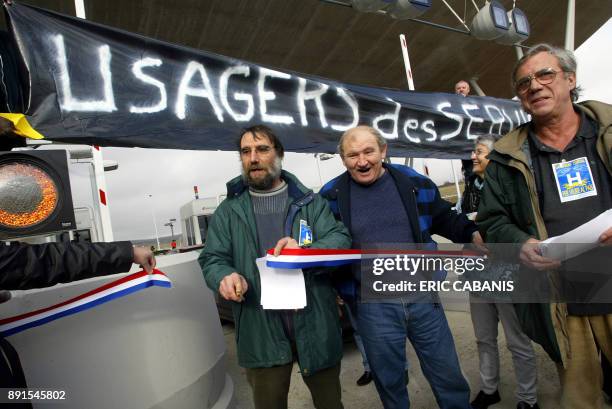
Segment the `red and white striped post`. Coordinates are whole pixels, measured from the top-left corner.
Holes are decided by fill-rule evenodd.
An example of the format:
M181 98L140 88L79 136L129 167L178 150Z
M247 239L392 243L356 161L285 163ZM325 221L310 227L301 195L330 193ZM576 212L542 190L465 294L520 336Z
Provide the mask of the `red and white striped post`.
M403 34L400 34L400 39L402 54L404 62L409 90L414 91L415 90L411 68L409 58L407 45L405 37Z
M415 90L412 73L408 52L406 40L404 35L400 33L400 42L402 54L404 62L405 69L408 85L410 92ZM405 165L412 167L413 165L413 158L408 158L408 156L405 160Z
M99 146L92 146L92 158L91 177L93 197L94 207L94 212L97 216L99 223L99 241L109 242L114 240L111 221L110 212L108 204L108 195L107 193L104 166L101 149Z

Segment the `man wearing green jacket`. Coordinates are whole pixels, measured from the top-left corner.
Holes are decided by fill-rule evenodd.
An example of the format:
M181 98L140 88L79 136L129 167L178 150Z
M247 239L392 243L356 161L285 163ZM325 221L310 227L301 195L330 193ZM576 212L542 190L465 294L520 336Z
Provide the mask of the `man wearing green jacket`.
M342 346L341 332L335 292L331 284L328 270L313 268L304 270L307 306L298 310L264 310L260 304L261 291L259 274L255 261L273 247L277 255L282 249L308 246L312 248L350 248L351 241L347 229L334 218L325 200L306 188L291 174L280 169L284 151L281 143L268 127L259 125L245 129L238 141L243 174L227 183L227 198L217 209L209 227L206 244L199 260L208 286L227 300L232 301L239 364L246 369L247 379L252 388L255 407L259 409L287 408L287 399L293 363L296 359L303 378L311 393L315 407L319 409L342 409L339 377Z
M496 143L489 159L477 220L481 232L488 243L514 243L520 245L519 258L523 264L535 270L532 274L546 274L551 280L552 288L580 288L589 272L576 275L571 262L584 263L597 252L609 252L612 241L612 226L601 226L600 248L563 263L543 256L538 243L546 238L562 234L579 226L612 207L612 106L594 101L577 104L576 62L572 52L542 44L530 49L517 64L513 73L514 89L525 111L531 114L532 120L509 133ZM564 301L547 304L516 304L517 314L525 332L543 347L558 364L562 387L562 408L602 408L600 353L612 360L612 304L577 303L575 297ZM584 294L576 294L579 300ZM608 279L605 273L599 276Z

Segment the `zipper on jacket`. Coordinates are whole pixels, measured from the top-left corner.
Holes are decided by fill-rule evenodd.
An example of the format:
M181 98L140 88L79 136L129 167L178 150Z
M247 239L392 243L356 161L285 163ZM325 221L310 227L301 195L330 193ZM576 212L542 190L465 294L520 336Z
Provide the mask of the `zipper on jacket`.
M341 206L341 202L339 192L339 188L335 188L336 196L335 200L336 200L337 211L338 213L339 219L350 231L350 227L348 224L343 218L343 217L342 213L340 209L342 208Z

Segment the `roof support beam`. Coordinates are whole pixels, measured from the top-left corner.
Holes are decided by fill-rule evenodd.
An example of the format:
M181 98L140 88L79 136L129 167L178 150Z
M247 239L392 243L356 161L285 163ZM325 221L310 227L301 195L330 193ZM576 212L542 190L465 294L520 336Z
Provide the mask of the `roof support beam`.
M575 39L574 40L575 34L575 0L568 0L567 5L567 15L565 37L565 47L567 50L574 51Z

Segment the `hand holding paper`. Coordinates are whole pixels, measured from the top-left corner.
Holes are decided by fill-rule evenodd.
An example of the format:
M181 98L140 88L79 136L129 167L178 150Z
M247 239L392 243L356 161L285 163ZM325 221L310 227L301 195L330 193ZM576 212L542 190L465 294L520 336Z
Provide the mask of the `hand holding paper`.
M540 249L542 256L562 261L575 257L598 246L601 243L608 245L612 238L612 209L609 209L588 222L564 234L550 238L540 243Z
M599 238L600 243L603 245L611 246L612 244L612 226L602 233L602 234Z
M560 267L560 261L542 255L543 253L541 247L543 242L533 238L530 238L525 242L521 248L519 257L522 263L530 267L540 271L553 269Z

